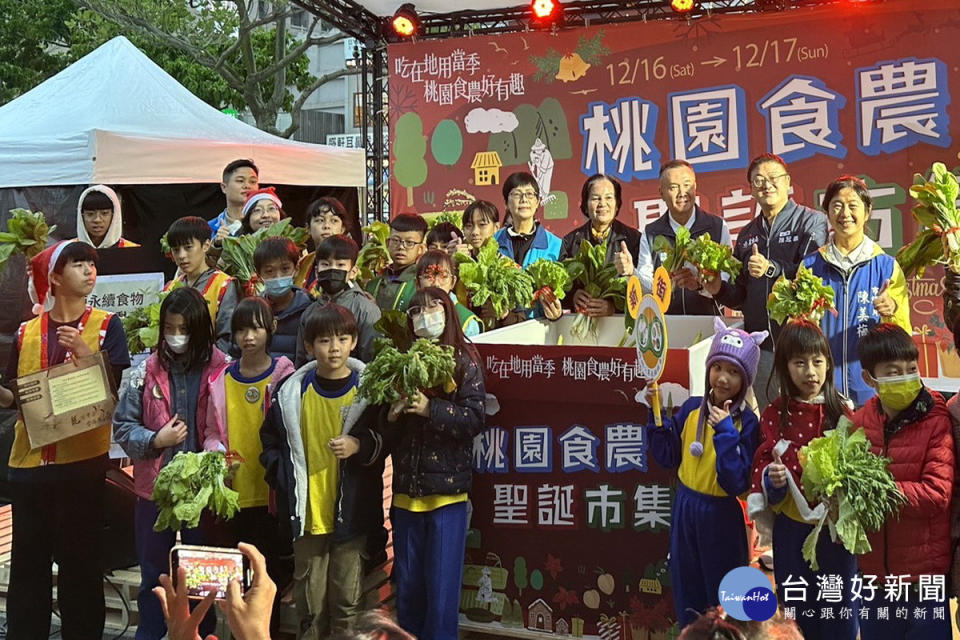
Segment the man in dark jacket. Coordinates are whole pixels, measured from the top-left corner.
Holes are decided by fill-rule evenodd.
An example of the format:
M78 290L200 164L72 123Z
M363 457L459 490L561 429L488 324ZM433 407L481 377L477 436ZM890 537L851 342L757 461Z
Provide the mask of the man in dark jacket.
M796 203L789 197L790 179L786 163L774 154L761 154L750 163L747 175L753 194L762 214L747 224L740 233L734 250L734 256L744 264L735 282L703 282L705 288L720 304L743 311L745 328L748 332L766 330L771 335L761 346L761 357L754 385L754 389L761 412L778 393L778 387L773 375L773 351L780 327L768 317L766 304L773 284L782 275L793 280L803 258L827 242L827 219L824 214Z
M627 275L635 271L645 292L651 291L654 271L662 264L665 255L653 250L654 240L659 236L665 237L673 246L676 242L676 232L681 227L685 227L691 232L691 240L707 233L714 242L726 245L731 243L729 230L722 218L708 213L696 205L696 175L691 165L683 160L671 160L662 167L660 174L660 192L668 211L654 222L645 226L634 261L627 260L628 256L622 253L618 260L618 269L622 275ZM673 315L720 315L720 309L715 300L705 292L692 265L689 264L672 274L674 286L671 304L666 313Z

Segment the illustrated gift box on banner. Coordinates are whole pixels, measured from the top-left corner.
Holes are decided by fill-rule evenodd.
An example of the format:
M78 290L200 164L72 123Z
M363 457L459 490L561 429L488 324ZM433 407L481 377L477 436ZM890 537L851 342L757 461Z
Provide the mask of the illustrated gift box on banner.
M926 377L935 378L939 376L938 367L938 352L936 338L933 330L926 325L922 325L922 327L914 327L913 332L914 332L913 339L917 345L919 353L918 368L921 377Z
M572 617L571 620L572 629L571 630L571 635L578 638L583 638L584 619L577 617Z

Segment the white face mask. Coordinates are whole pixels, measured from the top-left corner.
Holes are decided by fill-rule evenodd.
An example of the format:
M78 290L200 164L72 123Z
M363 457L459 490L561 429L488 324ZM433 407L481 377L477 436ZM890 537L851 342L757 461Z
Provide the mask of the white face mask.
M167 345L174 354L183 354L187 350L189 343L189 335L165 335L165 340Z
M423 312L416 316L413 320L414 333L419 337L428 338L436 338L443 334L445 327L445 313L443 309L433 312Z

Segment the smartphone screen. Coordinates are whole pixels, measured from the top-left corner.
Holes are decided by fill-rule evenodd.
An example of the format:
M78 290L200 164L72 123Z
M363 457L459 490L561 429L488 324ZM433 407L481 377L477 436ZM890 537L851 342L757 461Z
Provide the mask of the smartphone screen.
M233 579L239 580L243 592L249 585L249 569L246 557L237 549L180 545L171 549L171 575L176 583L178 567L184 567L186 574L187 597L195 599L203 599L212 589L217 591L216 599L225 599L228 584Z

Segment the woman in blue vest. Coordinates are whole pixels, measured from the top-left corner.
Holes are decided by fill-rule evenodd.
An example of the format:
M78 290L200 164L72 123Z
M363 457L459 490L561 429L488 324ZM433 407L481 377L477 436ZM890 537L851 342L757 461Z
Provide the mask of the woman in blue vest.
M834 305L838 314L825 313L820 324L829 342L834 362L835 384L839 392L852 400L857 408L862 406L876 393L862 378L856 346L861 336L881 322L895 323L911 333L909 301L904 274L893 257L889 255L875 242L865 235L865 226L872 209L872 200L866 184L856 176L840 176L827 187L823 201L832 233L828 242L803 260L803 264L835 291Z
M518 172L510 175L504 183L502 189L509 224L498 231L494 237L499 246L499 252L510 258L524 268L540 259L559 260L562 240L546 229L536 218L536 213L540 206L540 195L539 186L532 174L525 172ZM562 314L560 302L555 300L551 302L542 302L529 309L520 309L510 312L503 318L498 319L501 325L511 324L534 317L544 316L552 320L558 319Z

